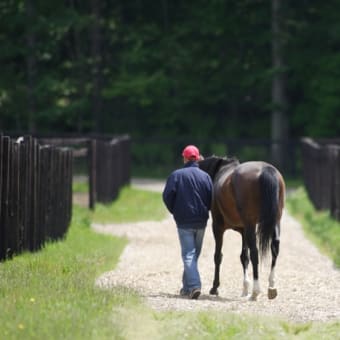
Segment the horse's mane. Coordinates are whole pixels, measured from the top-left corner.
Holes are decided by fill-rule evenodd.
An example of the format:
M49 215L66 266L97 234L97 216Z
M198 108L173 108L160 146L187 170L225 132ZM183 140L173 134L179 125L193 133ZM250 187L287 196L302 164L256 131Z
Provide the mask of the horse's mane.
M235 163L236 165L240 164L239 160L236 157L232 156L234 157L230 157L224 156L226 157L219 157L215 156L213 157L220 158L221 160L221 166L223 166Z
M227 168L236 166L240 163L238 159L235 157L221 157L213 155L208 157L207 157L203 160L199 162L200 168L201 168L208 173L213 179L221 167L227 167Z

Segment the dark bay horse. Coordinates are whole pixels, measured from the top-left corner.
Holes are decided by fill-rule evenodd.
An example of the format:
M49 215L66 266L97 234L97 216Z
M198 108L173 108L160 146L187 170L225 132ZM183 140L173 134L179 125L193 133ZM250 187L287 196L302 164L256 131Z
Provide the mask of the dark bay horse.
M255 301L260 292L260 287L258 277L258 266L259 260L257 238L261 257L265 257L270 247L272 256L271 268L269 279L268 298L273 299L278 295L275 286L275 268L277 257L279 253L280 235L280 225L285 195L285 185L283 177L273 165L260 161L253 161L241 163L235 158L225 158L213 156L199 161L199 167L210 175L214 184L214 189L212 209L213 231L215 242L215 252L214 256L215 270L213 285L209 294L218 295L220 265L222 260L223 233L228 229L232 229L240 233L242 237L242 248L240 257L243 268L244 279L242 296L248 296L249 282L247 270L249 262L249 252L253 270L253 289L250 299Z

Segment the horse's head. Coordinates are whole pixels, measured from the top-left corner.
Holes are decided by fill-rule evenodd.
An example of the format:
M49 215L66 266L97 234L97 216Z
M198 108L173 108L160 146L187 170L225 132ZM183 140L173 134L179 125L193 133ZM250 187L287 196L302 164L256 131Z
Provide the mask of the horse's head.
M235 158L220 157L214 156L210 156L198 162L200 169L201 169L209 174L212 179L213 180L221 167L230 164L234 163L235 164L239 164L239 161Z

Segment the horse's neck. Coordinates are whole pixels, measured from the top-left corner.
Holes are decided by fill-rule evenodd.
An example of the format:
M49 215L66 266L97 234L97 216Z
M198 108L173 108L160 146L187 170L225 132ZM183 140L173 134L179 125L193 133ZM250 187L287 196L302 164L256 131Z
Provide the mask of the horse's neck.
M214 182L214 186L216 189L222 187L223 183L225 182L227 178L234 170L237 165L238 164L233 163L232 164L228 164L221 167L217 173Z

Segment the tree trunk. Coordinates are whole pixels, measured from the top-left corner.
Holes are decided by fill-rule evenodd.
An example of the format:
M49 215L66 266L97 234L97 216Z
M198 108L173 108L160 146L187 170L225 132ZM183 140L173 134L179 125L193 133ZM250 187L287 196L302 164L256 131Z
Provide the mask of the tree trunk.
M77 87L77 93L73 96L72 100L76 101L80 100L84 100L87 96L86 95L85 87L87 82L87 73L84 64L85 52L82 43L82 37L76 24L72 31L72 39L69 40L69 44L70 56L73 62L73 77ZM77 115L75 123L76 125L76 131L79 133L83 132L84 126L85 117L85 113L82 104L82 108L75 114ZM69 5L75 12L79 11L79 1L75 0L69 0Z
M282 0L272 0L272 61L274 72L272 86L272 100L273 104L272 121L272 159L274 164L280 167L284 166L286 158L286 154L288 134L287 104L286 89L286 79L284 67L284 56L282 36L282 21L283 17L282 4Z
M100 20L100 0L91 0L92 8L92 16L93 18L91 30L91 48L93 64L92 72L93 80L92 108L94 128L95 132L102 132L102 122L103 114L102 110L103 108L101 95L102 85L102 68L101 43Z
M35 91L34 91L36 79L36 59L35 55L36 45L36 41L34 32L33 28L34 24L34 11L33 4L32 0L26 0L25 5L26 12L27 18L27 23L29 26L27 30L26 38L27 50L26 62L27 82L27 110L28 120L27 127L30 132L35 132L36 128L34 116L36 112L36 108Z

